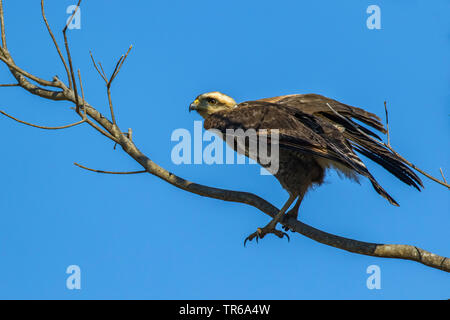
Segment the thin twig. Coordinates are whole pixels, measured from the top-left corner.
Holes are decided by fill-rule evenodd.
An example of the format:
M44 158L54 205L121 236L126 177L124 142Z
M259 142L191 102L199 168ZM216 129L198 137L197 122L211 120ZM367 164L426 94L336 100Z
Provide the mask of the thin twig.
M108 81L105 75L103 74L102 73L99 69L91 51L90 52L90 56L92 61L95 68L99 74L103 79L106 82L104 83L108 83Z
M56 130L65 129L79 125L87 121L85 117L83 120L68 125L56 127L51 127L41 126L26 122L18 119L12 116L1 110L0 109L0 113L11 119L23 124L33 127L41 129L50 130Z
M110 121L99 112L91 106L84 100L83 105L85 109L87 114L99 125L96 124L87 117L86 119L87 123L103 135L117 143L120 143L119 139L114 136L117 132L117 130L114 130L113 125ZM57 77L54 77L55 82L60 85L63 90L64 100L69 100L75 103L75 98L72 91L65 86ZM53 99L53 96L49 96L45 95L37 94L42 97L49 99ZM33 90L31 91L27 89L30 93L36 94L35 91ZM76 110L76 108L72 108L70 109ZM106 131L101 128L102 126Z
M112 122L115 126L116 122L114 110L114 109L112 101L111 92L110 88L112 83L120 71L122 67L122 66L129 54L132 48L131 44L126 54L121 56L116 64L115 68L111 75L110 79L108 80L105 72L100 62L98 62L98 67L91 51L90 53L91 59L97 71L106 83L108 101L111 115Z
M115 126L116 122L112 101L110 88L111 80L108 80L106 84L108 101L109 105L112 122ZM99 63L99 64L104 76L104 79L106 79L106 74L100 62ZM116 69L117 71L118 64L116 65ZM121 57L120 61L122 59Z
M119 140L106 131L104 130L94 122L87 117L86 120L87 123L103 135L108 138L112 140L117 144L119 143ZM76 108L74 107L72 107L69 109L76 110ZM88 111L88 108L85 104L86 112ZM98 122L98 119L95 119L96 122ZM80 112L79 114L81 114ZM103 124L102 125L103 127Z
M4 20L4 14L2 0L0 0L0 25L1 33L2 49L3 47L6 51L7 50L6 35L5 25Z
M48 22L45 14L44 5L44 0L41 0L41 10L43 19L46 25L48 31L51 37L57 51L66 71L66 72L68 79L69 84L69 88L72 89L72 81L70 73L66 62L57 42L53 34L50 26Z
M447 181L444 175L442 168L440 168L440 171L444 182L447 183Z
M423 175L436 182L450 189L450 185L436 178L425 172L407 160L398 153L390 146L385 143L379 141L370 136L361 130L352 123L348 118L343 116L333 109L330 104L327 103L327 105L337 116L341 118L348 123L356 130L361 134L375 143L388 149L396 156L405 163Z
M67 21L66 25L63 30L64 41L70 69L70 73L73 85L73 89L75 94L76 110L78 114L79 111L79 102L77 88L75 77L72 60L68 43L66 32L72 20L79 8L82 0L79 0L77 6L69 20Z
M40 85L52 87L60 87L53 82L52 82L42 79L31 74L20 68L11 60L0 55L0 60L2 61L9 67L15 71L32 80L40 84Z
M115 72L117 72L121 62L124 58L124 55L122 55L119 59L111 76L109 82L108 80L107 86L111 86L111 84L115 77L117 73Z
M95 129L105 136L111 139L117 143L118 143L118 140L108 133L99 127L93 122L89 119L87 117L87 109L85 103L85 98L83 84L80 70L78 70L78 75L80 86L81 91L82 95L82 102L84 114L84 116L79 113L78 114L83 117L86 118L87 123L93 127Z
M21 86L19 84L0 84L0 87L12 87Z
M113 141L117 144L119 143L119 140L106 131L104 130L93 121L88 118L90 117L86 117L86 121L89 125L95 129L100 133ZM84 108L87 114L88 109L85 104ZM75 107L71 107L72 110L76 110L76 108ZM98 119L94 120L97 121L98 121ZM80 113L79 113L80 115L82 114Z
M100 67L102 72L105 79L107 78L106 74L102 66L101 62L98 62L98 63Z
M139 171L121 172L106 171L93 169L92 169L76 163L73 164L83 169L93 172L105 174L116 174L121 175L138 174L145 173L148 171L144 170Z
M132 48L131 44L128 50L125 55L122 55L118 61L114 70L107 84L107 90L108 98L110 109L113 124L116 124L113 105L112 103L111 94L110 88L113 81L116 77L120 71L123 64L127 58Z
M116 125L115 114L114 115L114 110L112 102L111 93L110 87L107 86L107 93L109 105L110 109L111 117L113 124Z
M110 80L109 81L108 85L110 86L112 82L120 71L122 67L122 66L127 58L133 46L131 44L126 54L120 58L112 75Z
M85 117L87 116L86 111L87 113L85 106L85 99L84 90L81 77L81 73L79 69L78 70L78 75L80 86L81 91L82 95L82 102L83 106L84 116Z
M100 133L106 137L110 139L116 143L117 145L119 142L120 141L109 133L107 132L97 125L92 121L88 118L87 118L86 122Z

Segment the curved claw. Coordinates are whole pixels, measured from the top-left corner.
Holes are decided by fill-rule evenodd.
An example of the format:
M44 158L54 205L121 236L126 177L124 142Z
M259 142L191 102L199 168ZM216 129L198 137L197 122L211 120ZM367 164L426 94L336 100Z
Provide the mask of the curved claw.
M244 241L244 248L246 245L247 241L251 241L256 238L256 242L258 243L258 239L261 238L263 238L265 234L263 234L263 232L261 228L258 228L257 231L248 236Z
M256 241L258 244L258 237L256 232L254 233L249 236L245 238L244 243L244 248L246 245L247 241L252 241L256 236Z
M257 244L260 237L261 239L265 237L266 234L272 233L279 237L280 238L284 238L286 235L286 237L289 243L290 242L290 238L288 234L279 230L274 229L269 231L263 230L265 229L258 228L257 231L248 236L244 241L244 248L246 245L247 241L251 241L254 239L256 239Z
M288 242L290 242L290 238L288 234L287 233L283 233L286 235Z
M288 234L284 232L278 230L274 230L274 232L272 232L280 238L284 238L285 235L288 241L289 242L290 242L290 238Z

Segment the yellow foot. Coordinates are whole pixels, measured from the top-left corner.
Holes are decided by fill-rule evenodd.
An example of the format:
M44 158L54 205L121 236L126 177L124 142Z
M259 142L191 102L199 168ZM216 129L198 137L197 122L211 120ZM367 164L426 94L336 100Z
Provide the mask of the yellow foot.
M251 241L255 238L257 243L259 239L263 239L266 235L270 233L274 234L280 238L286 237L289 243L290 239L290 238L287 233L274 229L276 228L265 226L267 227L262 228L258 228L257 231L253 233L246 238L244 242L244 248L247 242L247 241Z

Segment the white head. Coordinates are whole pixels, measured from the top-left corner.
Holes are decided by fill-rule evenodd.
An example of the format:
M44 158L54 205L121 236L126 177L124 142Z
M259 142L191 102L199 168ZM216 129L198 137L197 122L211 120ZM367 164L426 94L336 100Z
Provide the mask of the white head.
M189 107L189 111L196 110L203 118L207 118L210 115L216 112L235 108L237 104L236 104L235 100L228 96L222 93L218 92L209 92L198 96L194 101Z

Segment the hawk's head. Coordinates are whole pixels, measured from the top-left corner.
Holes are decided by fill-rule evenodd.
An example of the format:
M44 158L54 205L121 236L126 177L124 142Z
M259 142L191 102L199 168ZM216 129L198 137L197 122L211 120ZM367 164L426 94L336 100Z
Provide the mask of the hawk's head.
M193 103L191 103L189 107L189 111L196 110L203 118L207 118L210 115L216 112L233 108L237 105L234 99L222 93L218 92L209 92L198 96Z

